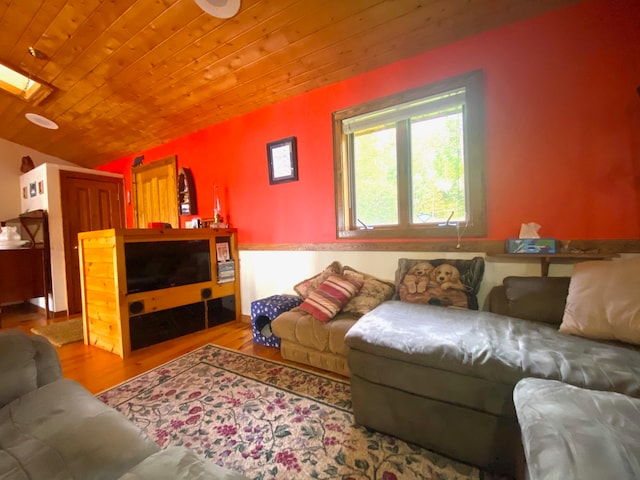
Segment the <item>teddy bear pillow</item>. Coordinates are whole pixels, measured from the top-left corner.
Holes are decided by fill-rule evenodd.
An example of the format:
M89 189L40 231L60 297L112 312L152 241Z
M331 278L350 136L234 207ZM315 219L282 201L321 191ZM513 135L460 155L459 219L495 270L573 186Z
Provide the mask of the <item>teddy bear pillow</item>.
M478 310L477 294L481 283L484 271L484 261L482 257L476 257L470 260L454 259L399 259L396 274L396 294L395 299L408 302L473 309Z

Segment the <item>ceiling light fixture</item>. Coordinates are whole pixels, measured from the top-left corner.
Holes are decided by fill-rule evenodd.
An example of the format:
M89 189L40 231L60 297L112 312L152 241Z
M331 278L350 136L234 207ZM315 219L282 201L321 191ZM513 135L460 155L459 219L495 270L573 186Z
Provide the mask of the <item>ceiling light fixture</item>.
M34 124L44 128L52 130L56 130L59 128L58 124L51 120L41 115L34 113L26 113L25 116L27 120Z
M31 46L31 47L27 48L31 56L39 60L47 60L48 56L43 52L42 51Z
M240 8L241 0L195 0L195 3L203 10L207 13L218 18L227 19L236 15Z

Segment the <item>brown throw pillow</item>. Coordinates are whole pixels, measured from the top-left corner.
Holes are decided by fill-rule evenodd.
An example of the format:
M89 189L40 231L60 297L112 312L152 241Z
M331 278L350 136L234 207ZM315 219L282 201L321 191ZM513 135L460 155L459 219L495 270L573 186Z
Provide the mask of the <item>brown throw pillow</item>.
M559 330L565 333L598 339L616 340L640 345L640 257L617 261L591 261L576 264L571 279L563 320Z
M330 275L316 290L312 291L299 307L301 309L309 313L315 318L323 322L327 322L332 319L353 296L359 291L362 286L362 282L353 278L348 278L338 275Z
M342 267L340 263L335 261L318 274L297 284L293 287L295 292L303 298L307 298L310 292L318 288L319 285L327 279L330 275L341 274Z
M351 312L357 314L364 315L383 302L392 298L395 292L395 286L393 282L379 279L374 276L360 272L348 266L344 266L342 272L344 277L355 279L363 283L360 290L341 310L345 312Z

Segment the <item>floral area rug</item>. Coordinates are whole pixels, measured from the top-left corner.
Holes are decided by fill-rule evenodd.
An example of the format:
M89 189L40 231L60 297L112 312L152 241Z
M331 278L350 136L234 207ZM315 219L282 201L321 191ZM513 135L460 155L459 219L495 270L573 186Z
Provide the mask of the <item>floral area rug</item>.
M351 409L350 384L346 382L212 345L207 345L98 395L101 400L120 411L163 447L171 445L184 445L221 466L240 472L253 479L380 479L384 480L403 479L493 479L492 475L383 434L373 432L355 424Z

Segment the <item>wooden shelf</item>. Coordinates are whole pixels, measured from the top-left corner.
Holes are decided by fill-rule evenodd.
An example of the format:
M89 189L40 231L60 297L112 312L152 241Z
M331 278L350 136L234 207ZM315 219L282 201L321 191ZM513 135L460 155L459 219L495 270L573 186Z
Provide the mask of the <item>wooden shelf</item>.
M49 296L52 292L51 283L49 232L47 211L41 210L35 210L21 214L17 217L0 222L2 226L9 225L19 227L21 236L24 240L24 232L28 237L29 245L25 247L0 251L2 269L0 277L0 303L16 301L42 297L44 299L45 315L48 320L50 316L49 305Z
M487 257L500 258L507 258L515 260L522 260L539 259L541 267L541 276L548 276L549 268L550 264L557 260L563 260L577 262L591 260L599 260L610 259L620 256L616 253L578 253L537 254L529 253L514 254L512 253L486 253Z

